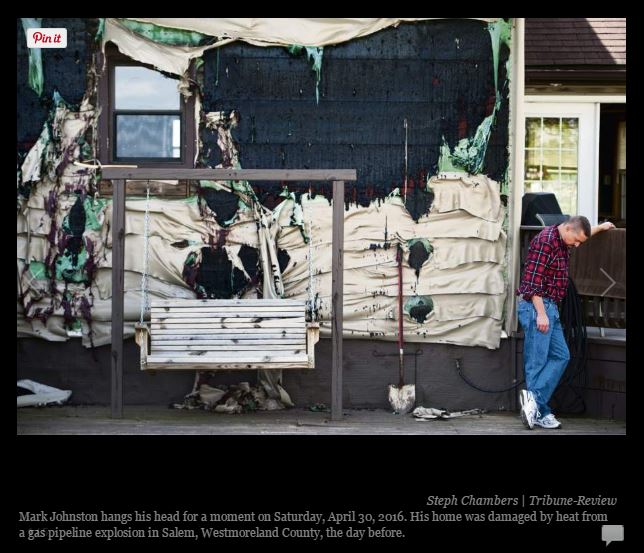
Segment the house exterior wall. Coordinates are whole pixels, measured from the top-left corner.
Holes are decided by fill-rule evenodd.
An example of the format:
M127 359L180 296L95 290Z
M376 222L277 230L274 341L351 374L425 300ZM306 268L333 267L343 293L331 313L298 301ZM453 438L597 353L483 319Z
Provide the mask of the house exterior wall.
M424 187L427 177L437 173L443 136L452 149L462 139L473 136L482 122L492 111L496 97L493 57L487 25L473 19L406 24L324 50L317 103L315 75L304 56L293 56L281 47L261 48L245 44L231 44L205 53L202 84L204 112L237 112L242 116L234 133L242 168L356 168L360 179L347 188L346 203L364 206L381 201L404 182L405 118L409 122L407 184L410 192ZM454 361L459 358L469 377L483 388L498 390L508 388L514 378L509 341L501 341L499 349L435 344L410 344L405 350L424 353L405 357L409 383L416 382L420 403L455 409L465 408L504 409L514 408L512 391L489 394L470 387L457 374ZM37 139L48 113L48 101L55 86L67 102L79 103L84 92L96 21L80 19L43 19L43 26L68 28L68 49L43 51L45 90L41 100L27 87L27 53L18 19L18 151L24 153ZM29 338L19 340L18 375L73 389L76 403L105 403L109 401L109 348L84 349L76 338L60 344ZM393 343L373 340L346 340L345 344L344 403L347 407L387 407L386 385L397 380L397 358L379 355L397 353ZM138 372L137 347L128 339L125 352L125 404L178 400L191 389L192 375L163 373L153 376ZM482 172L501 184L501 199L507 203L508 115L506 62L510 51L501 45L498 67L498 89L503 98L487 146ZM330 401L330 341L322 339L316 350L318 369L311 372L285 373L284 385L298 405ZM202 163L213 166L222 162L216 134L201 128ZM280 183L255 190L269 208L279 203ZM223 373L222 382L252 380L253 374ZM430 205L413 199L405 208L420 216ZM292 191L300 195L309 185L305 183Z

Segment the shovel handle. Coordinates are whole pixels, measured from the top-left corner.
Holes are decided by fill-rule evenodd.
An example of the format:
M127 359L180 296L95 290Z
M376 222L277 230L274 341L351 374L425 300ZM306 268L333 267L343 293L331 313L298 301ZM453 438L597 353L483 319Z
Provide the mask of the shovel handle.
M403 287L402 268L403 252L401 246L398 244L397 251L398 273L398 337L399 353L400 357L399 362L399 386L401 389L404 384L404 374L403 331Z

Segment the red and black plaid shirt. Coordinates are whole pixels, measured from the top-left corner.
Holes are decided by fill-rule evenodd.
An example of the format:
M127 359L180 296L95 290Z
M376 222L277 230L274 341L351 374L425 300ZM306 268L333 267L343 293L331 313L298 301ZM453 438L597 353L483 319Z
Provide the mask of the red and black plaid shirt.
M564 299L567 290L568 280L569 250L561 237L556 224L545 228L532 240L526 257L522 279L516 294L529 301L535 295L553 300L558 302Z

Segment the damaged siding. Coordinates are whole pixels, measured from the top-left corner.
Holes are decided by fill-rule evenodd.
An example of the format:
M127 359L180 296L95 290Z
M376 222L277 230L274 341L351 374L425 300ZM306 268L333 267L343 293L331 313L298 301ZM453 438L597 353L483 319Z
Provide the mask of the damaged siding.
M357 168L358 181L345 187L344 330L346 337L397 340L397 248L403 248L405 340L499 347L507 285L505 280L508 117L507 42L501 41L493 48L496 27L474 20L434 20L405 24L324 49L323 62L314 72L305 56L292 56L285 47L232 43L206 52L200 78L203 110L200 128L202 166L257 168ZM196 196L177 200L150 199L148 292L151 299L282 295L289 298L314 299L323 335L330 335L331 225L330 188L312 183L254 185L204 182L199 183ZM37 335L50 340L65 340L81 326L85 346L109 343L111 283L111 201L95 197L96 184L85 169L70 164L71 159L91 160L90 128L94 120L95 91L91 88L76 114L60 101L19 175L18 216L19 336ZM129 198L126 207L125 272L125 336L131 336L139 315L144 244L145 200ZM44 55L45 94L63 78L50 70L53 60ZM19 103L18 135L36 141L34 125L21 120ZM258 233L261 212L267 222L264 233ZM71 73L83 65L66 63ZM469 176L462 167L481 172ZM79 103L78 90L68 92ZM448 166L450 174L437 175Z

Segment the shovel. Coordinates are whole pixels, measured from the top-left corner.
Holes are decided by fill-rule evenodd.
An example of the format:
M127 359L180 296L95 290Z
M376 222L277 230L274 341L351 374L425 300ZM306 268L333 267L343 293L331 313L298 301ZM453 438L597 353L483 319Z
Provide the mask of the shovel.
M398 334L399 356L399 381L398 385L389 384L388 391L388 398L390 405L395 413L400 414L405 414L409 412L413 409L415 402L415 384L404 385L404 362L403 339L403 331L402 274L402 247L398 245L397 253L398 271Z

